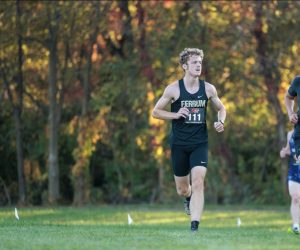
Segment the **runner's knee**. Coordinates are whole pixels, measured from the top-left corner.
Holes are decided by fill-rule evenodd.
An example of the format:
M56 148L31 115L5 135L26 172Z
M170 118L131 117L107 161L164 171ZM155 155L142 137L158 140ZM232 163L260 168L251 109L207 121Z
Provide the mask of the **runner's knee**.
M179 186L181 187L177 187L177 192L179 196L183 196L186 197L190 195L190 191L189 186Z
M294 195L291 195L292 202L295 204L300 204L300 196L298 195L292 194Z
M194 179L193 178L192 185L192 189L193 191L198 190L203 190L204 188L204 179L201 175L201 177Z

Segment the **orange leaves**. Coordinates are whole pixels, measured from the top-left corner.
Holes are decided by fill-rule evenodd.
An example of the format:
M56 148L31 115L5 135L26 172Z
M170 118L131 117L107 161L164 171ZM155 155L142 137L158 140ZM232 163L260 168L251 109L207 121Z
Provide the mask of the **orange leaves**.
M164 8L169 9L173 8L176 4L176 1L168 0L164 0L163 4Z

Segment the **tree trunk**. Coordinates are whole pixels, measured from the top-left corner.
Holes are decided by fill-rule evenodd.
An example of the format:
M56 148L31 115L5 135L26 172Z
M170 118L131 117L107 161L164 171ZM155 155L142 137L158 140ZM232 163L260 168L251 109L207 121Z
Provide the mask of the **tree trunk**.
M5 194L7 200L8 206L11 206L11 200L9 192L4 181L1 177L0 175L0 184L2 184L4 190L4 194Z
M14 110L15 129L16 135L17 156L18 179L18 190L19 196L18 203L24 205L26 202L26 194L25 181L24 168L23 149L22 130L22 126L20 110L19 108L15 107Z
M88 180L85 175L84 170L81 170L77 177L76 175L74 179L75 184L74 187L74 193L73 204L77 206L81 206L85 204L88 200L86 189L86 187L88 184Z
M52 11L49 9L48 17L49 27L50 40L49 45L49 148L48 167L49 165L48 174L48 201L52 204L57 202L60 196L59 185L59 176L58 153L58 134L57 99L57 18L57 14L55 11L55 16L53 20L50 13Z
M265 82L267 83L268 89L268 100L272 103L273 107L275 110L277 121L276 127L278 136L277 139L278 150L286 144L286 136L285 125L284 116L283 112L281 108L280 102L277 96L278 96L278 87L276 91L275 92L274 87L272 89L272 84L271 79L265 77ZM287 185L286 178L288 170L287 169L287 165L285 160L281 158L280 165L280 175L282 186L282 190L285 195L287 195ZM276 80L280 82L281 77L278 77ZM276 79L273 79L273 85L275 80ZM279 70L275 69L273 70L277 71Z
M23 142L22 121L21 116L22 112L23 102L23 75L22 71L23 59L23 52L22 47L23 41L21 31L21 21L20 23L21 12L19 0L16 3L16 22L17 28L18 50L18 69L17 92L17 97L18 103L15 105L14 110L15 127L16 135L17 157L18 175L18 180L19 202L21 204L26 204L26 193L25 180L24 170L23 147Z
M146 31L145 14L145 10L142 6L142 3L138 0L137 5L138 25L140 33L140 37L138 42L139 50L139 55L141 62L144 62L141 67L142 67L142 72L144 76L148 79L148 81L152 83L151 89L152 92L152 85L157 87L160 85L160 81L157 78L151 64L150 58L146 43L146 35L147 35ZM157 168L157 182L154 183L155 187L153 187L153 191L150 199L151 204L154 200L163 201L164 199L164 183L165 179L164 173L165 175L164 167L161 163ZM158 129L154 125L152 129ZM135 123L133 127L134 129ZM133 129L130 131L134 131Z
M86 116L88 112L89 108L90 94L90 78L92 67L92 58L93 48L94 44L96 44L99 31L99 27L98 23L100 20L100 9L99 2L96 2L94 7L96 12L96 19L94 22L93 30L94 30L89 40L89 47L87 51L87 60L86 64L84 68L83 79L83 91L84 93L82 107L82 116Z
M82 112L82 116L86 116L88 112L89 101L90 97L90 90L89 86L90 82L91 61L90 54L88 54L88 57L87 62L84 69L83 84L83 93Z
M278 96L279 87L278 85L281 81L281 75L277 67L273 66L273 62L274 58L270 59L268 55L274 54L277 51L273 50L271 46L268 46L267 38L267 34L263 30L262 12L263 8L263 2L257 2L255 10L255 26L253 32L256 39L257 43L256 51L258 56L260 67L260 72L264 78L265 85L267 86L267 96L268 100L273 106L276 115L276 119L277 123L276 125L278 134L277 139L278 151L280 147L285 145L286 138L285 131L285 125L283 112L281 108L280 102L277 96ZM281 168L280 174L281 176L282 190L285 195L287 194L286 183L287 167L285 161L281 160L280 168Z
M83 118L87 116L89 111L90 91L90 78L92 67L92 60L93 46L96 42L99 31L99 27L98 23L100 19L100 9L99 2L96 2L94 7L96 12L96 20L94 23L93 29L94 31L89 40L89 48L87 49L86 58L87 61L83 69L83 77L80 77L80 81L82 82L83 90L83 99L82 104L81 115ZM89 198L90 190L90 175L89 171L88 166L83 167L79 171L78 175L74 177L74 195L73 204L78 205L83 205L90 201L90 196Z

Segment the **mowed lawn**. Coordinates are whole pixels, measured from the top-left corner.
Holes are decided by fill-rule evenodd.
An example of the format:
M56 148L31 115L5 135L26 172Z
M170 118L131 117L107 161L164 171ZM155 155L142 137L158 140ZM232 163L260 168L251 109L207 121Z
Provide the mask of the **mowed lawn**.
M287 232L290 222L288 207L269 207L206 206L201 223L199 232L193 234L189 229L189 217L185 215L181 206L162 206L137 205L133 206L99 206L80 208L66 207L44 208L18 208L20 220L16 220L14 214L14 208L0 208L0 249L94 249L108 249L112 250L135 249L173 249L219 249L239 249L243 250L250 249L273 249L283 250L290 249L300 249L300 237ZM133 218L133 225L128 225L128 213ZM241 219L241 226L237 228L237 218Z

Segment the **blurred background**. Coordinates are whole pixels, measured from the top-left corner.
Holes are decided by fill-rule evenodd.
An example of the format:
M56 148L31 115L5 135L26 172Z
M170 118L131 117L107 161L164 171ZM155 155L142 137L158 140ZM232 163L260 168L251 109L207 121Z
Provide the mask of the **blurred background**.
M291 129L284 105L284 95L291 81L299 72L300 30L300 1L119 1L2 1L0 5L0 206L16 204L23 205L41 205L58 204L79 206L89 204L146 203L167 203L178 202L171 165L168 141L170 122L152 119L151 114L154 105L168 84L184 76L178 62L178 55L185 47L197 47L205 52L202 78L216 86L219 95L228 110L224 134L217 134L212 127L218 113L212 107L208 106L209 150L209 164L205 187L207 204L287 204L289 199L286 186L287 161L279 158L279 151L286 143L286 132Z

